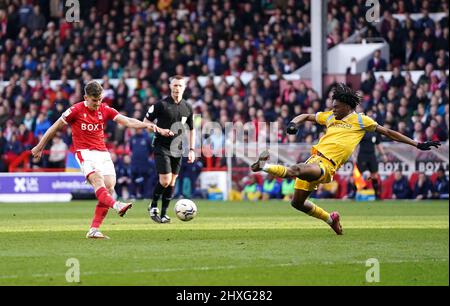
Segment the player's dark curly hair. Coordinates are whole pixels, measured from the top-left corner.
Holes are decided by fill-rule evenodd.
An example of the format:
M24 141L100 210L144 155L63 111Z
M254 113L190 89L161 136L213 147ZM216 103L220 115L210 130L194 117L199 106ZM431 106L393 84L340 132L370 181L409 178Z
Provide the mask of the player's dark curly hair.
M361 98L360 94L354 91L349 87L346 85L342 83L338 83L335 87L333 91L332 99L337 100L343 103L347 104L353 109L355 109L360 102Z

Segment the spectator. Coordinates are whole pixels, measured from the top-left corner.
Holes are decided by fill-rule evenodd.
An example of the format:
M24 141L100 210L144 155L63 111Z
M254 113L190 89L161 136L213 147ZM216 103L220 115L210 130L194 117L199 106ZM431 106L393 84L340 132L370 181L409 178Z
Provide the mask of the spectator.
M152 148L152 140L149 136L145 130L145 132L141 129L136 129L135 134L131 137L130 141L131 159L131 171L132 179L133 183L130 191L131 195L139 199L145 198L150 199L150 190L149 186L150 170L152 169L150 163L149 158Z
M343 198L346 199L354 199L356 196L357 188L355 184L353 176L349 176L347 180L347 191Z
M395 87L399 89L404 87L403 86L406 84L405 78L401 75L399 67L395 67L393 70L392 76L388 84L389 84L390 87Z
M7 111L6 107L0 104L0 128L6 127L5 126L5 125L9 118L9 115Z
M256 201L260 199L261 199L261 188L257 182L256 178L253 174L249 177L249 181L242 191L242 196L244 200Z
M281 191L283 198L284 201L291 201L294 194L295 180L295 179L290 178L288 179L284 179L282 182Z
M119 197L125 200L129 199L131 195L130 194L129 186L133 185L131 170L131 159L129 155L125 155L122 161L114 162L114 158L113 161L116 167L117 183L115 189L116 192Z
M369 60L367 66L367 71L385 71L387 68L387 64L386 60L381 57L381 50L376 50L372 59Z
M175 187L174 198L179 197L188 198L197 197L201 197L199 190L196 190L196 184L199 177L203 168L203 164L201 160L197 160L192 163L187 163L187 159L183 158L182 166L181 169L176 186ZM154 180L150 179L151 182L156 182L156 175ZM151 173L156 174L156 170L156 169ZM153 160L150 161L154 163ZM155 165L152 166L155 168Z
M3 135L3 131L1 127L0 128L0 172L6 172L6 165L3 159L4 159L5 156L4 155L7 142Z
M410 196L410 189L409 187L407 178L403 176L401 172L400 171L396 171L394 175L394 182L392 188L393 193L392 196L393 199L408 199Z
M232 182L232 187L230 191L229 198L230 201L242 201L242 195L240 191L239 193L238 187L236 182Z
M331 181L331 182L326 184L320 185L318 189L315 191L315 195L314 196L319 199L322 198L322 199L327 198L335 198L337 193L338 187L338 183L335 181Z
M440 167L437 172L437 177L434 186L434 197L438 199L449 199L449 181L445 173L444 167Z
M51 168L65 168L65 164L68 147L66 143L62 140L61 136L57 134L53 139L52 142L52 147L51 145L48 161L48 167Z
M21 26L25 26L27 24L28 18L31 15L33 11L33 7L28 3L30 1L26 0L21 0L21 5L19 9L19 21Z
M273 175L269 174L268 174L263 184L262 197L263 200L276 199L280 198L281 192L281 188L280 184Z
M33 33L38 30L44 30L46 26L46 22L45 17L41 14L39 5L35 5L33 9L33 11L27 18L27 26L31 33Z
M420 173L417 182L415 183L413 197L418 200L424 199L428 199L432 198L433 190L433 186L431 182L428 178L424 173Z
M33 134L30 130L28 130L24 123L20 124L18 133L17 134L17 139L21 142L24 147L24 149L29 150L36 144L35 138ZM0 155L1 157L1 153Z
M44 135L45 132L50 128L51 124L49 120L47 118L46 114L42 113L40 113L36 121L36 125L34 133L35 137L37 137L40 135Z
M4 161L7 166L17 157L23 152L23 146L17 139L16 135L12 134L11 138L6 142L6 144L4 148Z

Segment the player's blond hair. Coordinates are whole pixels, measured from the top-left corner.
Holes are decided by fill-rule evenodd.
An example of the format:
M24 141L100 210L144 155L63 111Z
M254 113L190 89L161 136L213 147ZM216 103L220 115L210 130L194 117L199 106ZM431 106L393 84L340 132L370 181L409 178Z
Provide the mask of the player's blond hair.
M169 80L171 84L174 80L181 80L185 81L186 84L185 78L181 75L176 75L169 78Z
M100 98L102 94L103 90L102 86L96 81L91 81L87 83L85 87L85 95L91 97L96 98Z

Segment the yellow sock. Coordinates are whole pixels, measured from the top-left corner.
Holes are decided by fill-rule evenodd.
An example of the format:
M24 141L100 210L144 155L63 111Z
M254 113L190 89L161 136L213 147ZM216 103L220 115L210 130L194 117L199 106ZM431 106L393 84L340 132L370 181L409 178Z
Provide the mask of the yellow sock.
M320 207L309 201L313 206L313 207L307 214L311 216L322 220L328 223L331 219L330 218L330 214L324 210Z
M263 169L264 171L277 177L284 178L286 175L287 171L287 167L286 167L282 165L274 165L266 164Z

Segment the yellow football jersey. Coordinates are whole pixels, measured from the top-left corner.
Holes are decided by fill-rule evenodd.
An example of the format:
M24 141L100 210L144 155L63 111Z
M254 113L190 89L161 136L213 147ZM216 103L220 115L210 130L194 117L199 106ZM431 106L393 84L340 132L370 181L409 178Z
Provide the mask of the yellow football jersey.
M326 112L318 112L315 116L317 123L327 127L325 134L319 140L318 144L314 145L312 149L313 154L318 151L336 164L336 169L337 169L350 158L355 148L359 143L363 137L366 131L375 131L378 124L371 118L363 114L354 112L340 120L335 119L332 111Z

